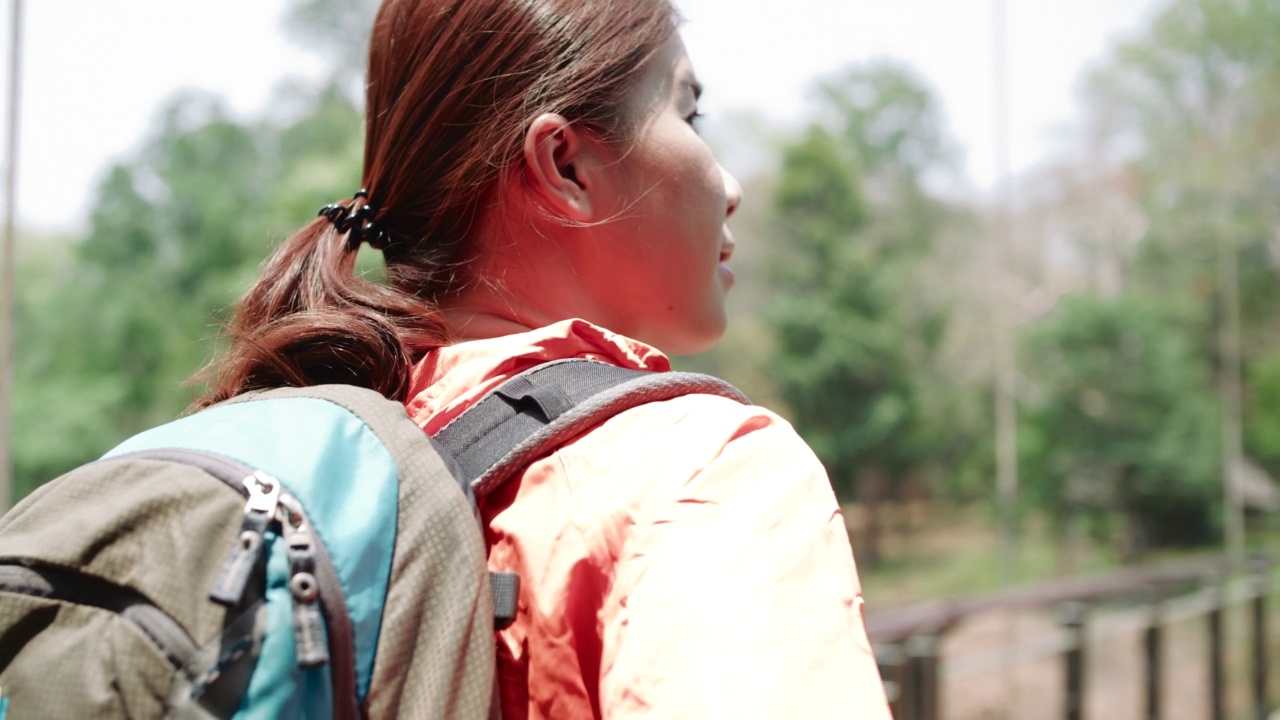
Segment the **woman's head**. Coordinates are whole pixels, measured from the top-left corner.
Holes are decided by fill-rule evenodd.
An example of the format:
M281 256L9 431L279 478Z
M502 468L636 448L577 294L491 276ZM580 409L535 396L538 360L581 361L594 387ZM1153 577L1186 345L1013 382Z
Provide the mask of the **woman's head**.
M497 199L499 184L519 161L527 128L541 113L556 112L604 137L621 141L629 130L623 106L646 61L675 34L676 17L667 0L385 0L373 26L368 79L364 183L392 240L386 256L390 277L397 287L433 301L455 289L475 250L467 243L478 217Z
M652 174L662 168L660 141L665 101L675 97L675 66L686 61L676 35L676 14L668 0L385 0L374 23L369 64L364 179L373 218L387 237L384 253L390 289L354 277L354 252L347 236L321 217L294 234L267 262L261 279L240 302L231 326L232 347L212 369L216 383L202 405L260 387L340 382L367 385L390 397L402 397L407 388L409 363L449 339L449 330L438 311L440 305L491 279L481 276L479 228L497 216L508 217L513 196L542 200L523 207L542 209L530 222L555 221L554 227L588 229L600 237L642 234L641 220L648 217L653 233L662 234L650 196L680 203ZM545 194L529 164L537 162L538 144L530 142L551 117L564 123L558 136L572 135L613 156L617 195L625 203L581 222ZM714 162L667 163L666 171L695 171L701 175L684 189L705 187ZM733 204L720 181L717 202ZM673 350L698 349L679 339Z
M620 107L628 122L624 142L613 142L557 112L537 116L527 129L519 179L501 197L503 227L488 221L476 236L483 249L475 264L479 275L502 278L501 287L485 286L458 299L464 310L486 312L532 327L568 317L581 317L674 354L704 351L720 338L726 326L725 297L734 279L726 263L734 248L725 222L742 199L739 185L721 169L694 127L701 89L679 37L672 36L647 62Z

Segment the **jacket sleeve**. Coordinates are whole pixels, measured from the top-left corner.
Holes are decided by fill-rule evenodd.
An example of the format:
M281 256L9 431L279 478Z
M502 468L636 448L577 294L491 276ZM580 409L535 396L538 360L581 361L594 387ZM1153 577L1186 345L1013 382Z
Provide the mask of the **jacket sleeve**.
M660 471L635 509L623 541L615 544L614 579L601 610L600 714L606 718L848 718L889 720L887 703L864 626L860 586L844 523L823 467L787 422L759 408L746 408L721 399L699 396L673 401L645 414L669 414L666 419L619 416L611 432L652 452Z

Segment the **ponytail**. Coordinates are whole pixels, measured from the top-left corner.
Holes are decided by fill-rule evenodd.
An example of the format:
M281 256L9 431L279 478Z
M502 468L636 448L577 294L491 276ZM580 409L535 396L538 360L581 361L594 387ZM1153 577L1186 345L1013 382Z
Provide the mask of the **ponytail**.
M304 386L337 383L368 387L391 399L406 400L412 363L430 349L444 344L447 333L435 307L425 300L357 276L354 270L357 245L329 219L321 216L295 233L267 260L258 281L239 302L227 330L231 343L226 352L200 374L210 382L209 391L192 406L197 410L252 390L285 386Z

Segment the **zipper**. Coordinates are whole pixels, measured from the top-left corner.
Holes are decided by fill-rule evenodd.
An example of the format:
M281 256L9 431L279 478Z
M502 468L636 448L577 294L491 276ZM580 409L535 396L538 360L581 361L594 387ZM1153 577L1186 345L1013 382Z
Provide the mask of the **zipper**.
M290 567L288 585L292 598L292 615L296 657L301 667L315 667L329 662L324 622L318 602L320 590L316 574L317 567L315 545L308 523L302 513L301 506L292 496L285 495L280 498L280 521Z
M254 569L263 552L264 534L269 524L276 516L281 493L280 482L261 471L255 471L242 481L248 497L237 542L232 548L222 566L210 594L212 600L228 607L234 607L240 604Z
M239 603L263 549L262 535L272 522L280 523L282 540L299 539L299 548L295 551L289 544L290 579L297 658L300 667L313 667L330 662L335 720L360 719L356 681L354 633L341 584L331 557L320 538L310 531L311 523L299 501L284 490L278 480L240 462L209 452L176 448L134 452L108 458L102 461L147 460L178 463L199 468L238 491L247 498L240 536L220 570L211 599L224 604L234 605ZM306 586L309 579L297 580L304 574L313 582L314 592L295 592L295 585ZM259 539L255 546L250 533L256 533ZM299 595L311 598L304 602L299 600ZM299 617L306 622L299 628Z

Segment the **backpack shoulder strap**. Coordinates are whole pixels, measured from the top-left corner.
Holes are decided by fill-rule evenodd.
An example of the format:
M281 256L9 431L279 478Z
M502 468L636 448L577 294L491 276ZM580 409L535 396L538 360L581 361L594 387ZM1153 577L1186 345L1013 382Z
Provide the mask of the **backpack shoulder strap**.
M681 372L654 372L628 369L586 359L567 359L540 365L511 378L441 429L434 438L453 458L478 497L486 495L528 465L578 435L621 412L637 406L690 394L717 395L750 405L748 398L727 382L713 376Z

